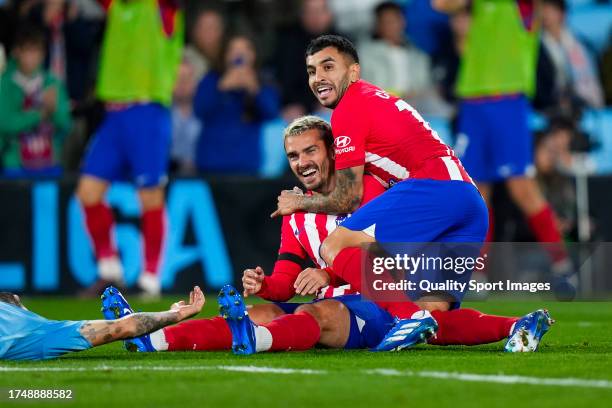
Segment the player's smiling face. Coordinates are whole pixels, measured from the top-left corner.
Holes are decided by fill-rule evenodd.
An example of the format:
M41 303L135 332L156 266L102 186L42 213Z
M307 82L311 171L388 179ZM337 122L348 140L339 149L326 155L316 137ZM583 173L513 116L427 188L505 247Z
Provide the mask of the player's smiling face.
M311 55L307 56L306 61L309 85L315 96L323 106L333 109L335 108L351 83L356 82L359 78L359 64L352 61L350 57L346 56L338 51L335 47L327 47Z
M291 169L295 175L305 187L308 190L320 193L327 193L331 188L330 184L331 180L330 173L333 168L333 153L331 149L326 147L318 129L310 129L300 134L286 137L285 142L285 150Z

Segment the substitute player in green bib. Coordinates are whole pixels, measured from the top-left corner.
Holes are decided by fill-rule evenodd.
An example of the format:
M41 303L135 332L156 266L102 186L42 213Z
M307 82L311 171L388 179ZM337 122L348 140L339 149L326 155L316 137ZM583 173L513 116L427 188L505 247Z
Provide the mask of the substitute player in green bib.
M455 149L466 169L476 182L485 200L489 203L492 182L504 181L511 197L524 214L536 239L541 242L559 244L545 246L553 262L553 271L556 275L559 291L574 293L577 281L562 241L562 237L557 225L555 213L542 194L534 179L532 136L528 126L530 107L528 98L534 95L538 45L538 18L539 0L432 0L433 7L438 10L451 13L466 7L471 7L471 23L464 52L461 58L456 92L461 100L458 119L459 133ZM490 222L488 238L492 235L492 222Z
M103 200L110 183L120 180L131 180L137 186L142 209L141 221L144 253L142 269L137 286L147 294L158 295L161 289L158 275L164 234L164 190L171 138L171 119L169 108L173 87L181 57L184 29L183 17L178 0L100 0L108 14L96 92L98 97L106 104L106 116L89 145L78 187L77 195L83 207L87 229L92 241L98 265L99 281L90 288L90 294L97 294L108 282L123 285L123 272L117 249L111 234L114 221L111 209Z

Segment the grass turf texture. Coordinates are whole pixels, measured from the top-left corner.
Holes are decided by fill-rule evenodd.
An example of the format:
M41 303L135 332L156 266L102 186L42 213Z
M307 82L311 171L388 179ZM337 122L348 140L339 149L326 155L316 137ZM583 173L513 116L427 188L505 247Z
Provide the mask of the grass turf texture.
M266 353L244 357L235 356L228 352L128 353L117 343L79 353L70 354L54 361L17 363L2 361L0 367L27 369L28 371L0 371L0 406L76 406L99 407L122 406L204 407L221 406L259 407L366 406L415 406L429 403L436 406L524 406L554 407L605 406L612 397L610 382L601 389L571 385L515 384L496 383L487 380L461 381L455 378L439 379L421 376L425 372L461 373L549 378L568 378L612 381L612 303L546 303L557 322L546 336L538 353L508 354L502 352L503 343L473 347L449 347L421 346L398 353L372 353L367 351L317 350L306 352ZM74 320L100 317L99 302L60 298L24 299L30 309L49 318ZM8 389L74 389L73 401L8 401ZM480 302L465 304L491 314L522 315L545 305L537 303ZM231 372L217 366L265 367L320 370L316 373L277 373ZM133 308L148 311L164 310L176 297L153 303L132 302ZM205 309L199 317L216 315L216 298L210 294ZM50 368L79 368L83 371L36 371ZM371 369L399 370L398 372L372 373Z

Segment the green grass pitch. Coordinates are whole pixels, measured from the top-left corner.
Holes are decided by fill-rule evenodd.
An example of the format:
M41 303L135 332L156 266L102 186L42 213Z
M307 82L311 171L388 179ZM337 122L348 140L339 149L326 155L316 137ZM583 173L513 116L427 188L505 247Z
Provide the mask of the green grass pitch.
M612 303L517 303L489 301L465 304L488 313L519 316L546 305L557 322L545 337L538 353L508 354L501 352L503 343L474 347L449 347L421 346L398 353L378 353L319 349L307 352L269 353L252 356L235 356L227 352L128 353L117 343L79 353L68 355L54 361L26 363L0 362L0 406L151 407L344 407L431 406L476 407L523 406L556 407L609 406L612 396ZM60 298L24 299L30 309L47 317L59 319L88 319L100 317L99 302ZM72 401L8 401L8 389L32 389L73 389ZM150 303L133 302L134 308L149 311L163 310L177 298L169 297L160 302ZM216 314L216 298L210 295L200 318Z

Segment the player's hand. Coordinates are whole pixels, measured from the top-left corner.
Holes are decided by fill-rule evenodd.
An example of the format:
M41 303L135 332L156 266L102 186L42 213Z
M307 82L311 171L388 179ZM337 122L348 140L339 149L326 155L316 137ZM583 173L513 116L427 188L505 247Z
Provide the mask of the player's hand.
M320 289L329 285L330 277L327 271L315 268L305 268L298 276L294 284L294 287L297 295L315 295Z
M261 289L265 275L263 270L259 265L254 269L246 269L243 273L242 282L244 290L243 291L243 295L245 298L251 295L257 294Z
M195 286L193 290L190 292L189 299L189 303L186 303L182 300L173 304L170 309L178 314L178 320L180 321L186 319L195 315L199 313L202 309L205 303L205 299L204 295L199 286Z
M302 209L302 204L304 197L304 193L297 186L292 190L283 190L278 197L277 210L271 214L271 218L279 216L289 215L294 213Z

